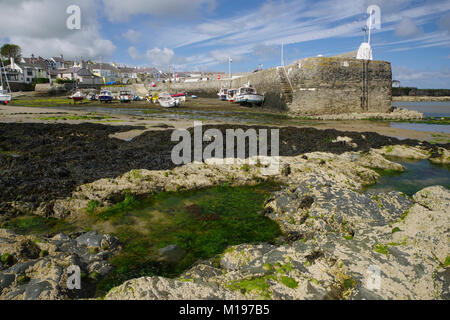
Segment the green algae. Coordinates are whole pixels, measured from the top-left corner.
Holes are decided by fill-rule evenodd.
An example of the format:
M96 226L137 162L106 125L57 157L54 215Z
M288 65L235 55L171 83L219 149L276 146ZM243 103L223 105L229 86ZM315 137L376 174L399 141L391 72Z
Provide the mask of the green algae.
M262 215L264 202L278 186L270 183L255 186L231 187L226 185L202 190L160 193L143 200L137 200L128 193L122 202L109 209L99 210L88 215L93 221L92 228L96 229L107 221L116 230L112 233L118 238L122 246L121 252L110 260L115 268L111 275L99 283L98 290L103 293L129 279L144 276L159 276L174 277L178 275L198 260L211 258L223 252L227 247L244 243L255 243L271 241L282 233L276 223ZM159 260L159 250L170 244L176 244L188 253L179 263L171 264Z

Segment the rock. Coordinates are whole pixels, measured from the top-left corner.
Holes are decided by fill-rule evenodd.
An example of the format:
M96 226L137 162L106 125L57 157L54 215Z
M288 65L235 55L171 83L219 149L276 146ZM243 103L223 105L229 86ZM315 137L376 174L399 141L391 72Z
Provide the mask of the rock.
M5 288L9 287L15 280L15 276L14 274L0 273L0 295L2 291Z
M284 164L281 169L281 175L284 176L289 176L291 173L291 168L289 164Z
M271 208L266 215L278 222L282 228L293 230L299 235L288 243L275 245L265 244L246 244L230 247L221 256L197 264L174 280L157 277L135 279L111 290L105 299L224 299L313 299L446 299L449 295L449 269L443 267L448 259L449 209L448 191L441 187L431 187L420 191L411 199L398 192L361 194L348 189L345 185L291 186L275 193L273 199L267 205ZM303 221L295 217L304 216L306 211L307 219ZM213 263L220 258L220 265Z
M245 245L240 245L231 247L226 250L221 259L220 264L225 270L230 271L236 270L246 265L250 261L274 249L275 247L269 244L251 245L243 244Z
M391 146L385 146L380 149L374 149L373 151L381 154L385 156L400 158L418 160L428 159L430 156L429 152L418 147L414 147L402 145L393 145Z
M297 232L306 236L313 235L317 232L327 232L333 230L337 232L353 236L355 230L384 225L400 217L413 203L400 192L392 192L388 194L363 194L344 187L332 186L318 186L314 187L301 185L294 189L276 192L273 200L266 205L267 216L279 223L284 232Z
M145 278L134 279L126 282L120 286L112 289L106 296L104 300L202 300L231 300L243 298L228 290L210 284L202 283L185 282L157 277L143 277Z
M0 228L0 248L7 250L17 259L16 263L7 269L0 270L0 300L18 299L23 300L52 300L86 298L91 297L92 283L86 284L82 277L82 290L67 290L67 269L73 265L79 266L82 272L87 274L94 273L99 276L93 281L97 281L111 272L112 268L108 261L111 256L117 253L118 246L117 239L108 235L100 235L97 243L108 243L109 247L104 246L98 254L91 254L91 248L85 244L92 243L92 238L97 238L97 234L84 234L77 238L81 244L64 234L59 234L49 239L43 236L40 237L40 242L36 243L30 237L18 235Z
M437 211L450 212L450 191L442 186L431 186L433 187L428 187L417 192L413 197L416 202L427 208L431 210Z
M176 245L168 245L160 250L161 260L170 263L175 263L179 262L186 256L187 252L183 249Z
M100 248L102 245L103 235L98 233L94 231L93 231L83 234L75 239L78 245L84 245L88 247L95 247Z
M437 186L424 189L416 193L413 197L417 202L407 213L403 220L393 225L393 228L398 228L399 231L393 234L394 241L398 243L405 243L410 245L416 247L418 251L426 252L436 258L443 266L449 254L449 241L448 236L450 233L450 191L440 186Z
M438 148L437 151L437 152L432 153L429 160L434 163L441 164L450 164L450 151L446 149L442 148Z
M58 296L54 295L55 289L53 285L48 281L43 281L41 282L34 283L26 287L26 289L23 298L25 300L54 300L58 298Z
M19 251L18 253L20 257L28 259L35 259L39 257L41 250L36 244L30 240L24 240L20 242L19 247Z
M390 161L383 157L380 153L371 150L367 153L363 154L357 158L356 163L362 166L378 169L389 170L400 171L404 171L405 169L403 165Z

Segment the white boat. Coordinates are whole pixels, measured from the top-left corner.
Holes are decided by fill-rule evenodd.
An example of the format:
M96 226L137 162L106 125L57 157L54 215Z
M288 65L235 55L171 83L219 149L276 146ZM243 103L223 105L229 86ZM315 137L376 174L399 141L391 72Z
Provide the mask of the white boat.
M0 58L1 63L0 68L0 104L6 105L10 103L12 99L8 79L6 75L6 71L5 71L3 62ZM2 69L4 72L5 80L7 87L8 90L7 91L4 87L3 76L1 73Z
M102 90L98 98L101 103L111 103L114 99L114 97L111 91L109 90Z
M161 106L162 107L167 108L171 108L176 107L181 105L181 103L180 99L172 97L169 93L161 93L160 95L159 93L158 101Z
M248 104L254 105L262 105L264 101L264 95L260 94L257 93L255 88L252 88L250 84L249 83L246 85L238 89L235 96L234 102L237 103L244 105L250 105Z
M10 103L12 98L10 93L8 93L8 91L3 89L3 86L0 86L0 104L6 105Z
M119 94L119 98L120 102L125 103L127 103L132 101L132 95L131 91L127 90L121 90Z
M236 102L235 101L236 91L238 90L234 89L228 89L227 92L226 100L232 103Z
M78 91L71 96L71 97L74 101L75 102L84 100L87 97L80 91Z
M221 88L219 92L216 94L218 95L220 100L225 101L227 101L227 98L228 88Z

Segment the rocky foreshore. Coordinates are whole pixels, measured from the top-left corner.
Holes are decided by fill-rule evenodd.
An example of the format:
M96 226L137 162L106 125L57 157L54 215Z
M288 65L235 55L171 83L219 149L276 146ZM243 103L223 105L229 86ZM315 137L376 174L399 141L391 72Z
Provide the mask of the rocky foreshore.
M367 119L374 120L421 120L424 118L424 114L414 110L410 110L403 108L394 108L393 112L387 113L357 113L337 114L310 116L309 118L317 120L369 120Z
M244 244L228 248L223 254L207 261L201 261L175 280L158 277L147 277L130 280L110 291L105 299L450 299L449 251L450 207L450 191L440 186L426 188L418 192L411 198L400 192L378 193L362 193L358 191L365 185L375 182L379 175L367 167L402 171L402 166L380 157L381 150L374 150L368 154L350 153L337 156L327 153L313 153L290 159L285 162L284 188L273 195L266 205L265 215L279 223L284 234L275 243L253 244ZM411 148L410 153L418 152Z
M65 235L61 233L53 236L45 237L22 236L5 229L0 229L0 300L61 300L85 298L94 295L96 282L110 272L112 268L107 260L120 250L119 243L113 236L100 234L93 232L78 234ZM68 271L70 266L78 266L81 272L80 274L83 284L80 290L70 290L67 283L69 275Z
M290 215L294 221L290 223L295 230L288 233L289 242L280 244L245 244L228 248L224 254L212 260L199 262L176 280L158 277L145 277L131 280L111 290L106 297L107 300L138 299L357 299L450 299L450 275L448 265L448 246L450 199L450 192L442 187L431 187L420 191L411 199L399 194L385 194L378 201L368 196L354 196L350 190L328 187L318 188L307 193L302 185L292 191L281 191L273 200L277 205L276 213L269 214L278 220L277 216L281 216L282 225L286 224L285 215ZM306 206L301 210L293 213L291 208L301 205L308 196L312 199L311 207ZM286 198L296 198L287 206ZM356 201L364 206L351 206ZM350 224L354 230L348 235ZM330 202L321 200L324 195ZM352 208L348 213L343 209Z

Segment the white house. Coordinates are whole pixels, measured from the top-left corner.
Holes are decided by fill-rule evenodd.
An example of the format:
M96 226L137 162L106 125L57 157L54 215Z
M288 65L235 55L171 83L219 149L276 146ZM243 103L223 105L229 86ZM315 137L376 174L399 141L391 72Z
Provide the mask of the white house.
M118 69L122 80L120 81L125 84L128 83L129 80L134 80L138 78L138 72L137 68L119 67Z
M120 83L122 79L120 73L119 69L109 64L105 63L95 63L88 66L89 70L95 75L103 79L105 83L113 82L117 82Z
M26 63L22 62L17 64L12 57L9 65L5 67L5 71L7 75L9 81L29 84L33 83L34 80L38 78L47 78L49 77L47 69L43 66L39 64L31 63Z

